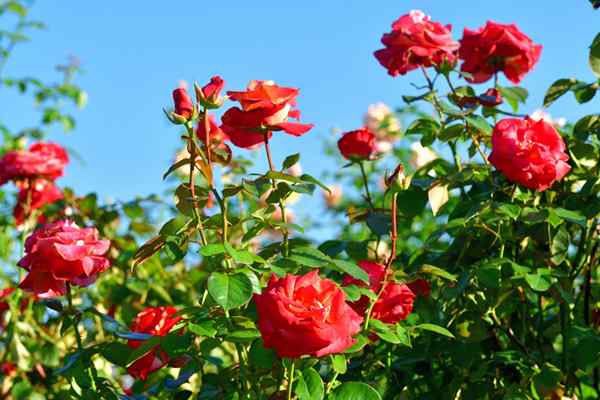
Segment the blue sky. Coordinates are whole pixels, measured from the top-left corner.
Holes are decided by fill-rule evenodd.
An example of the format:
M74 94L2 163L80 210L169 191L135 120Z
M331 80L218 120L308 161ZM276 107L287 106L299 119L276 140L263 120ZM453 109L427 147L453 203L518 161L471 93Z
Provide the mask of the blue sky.
M360 127L363 114L369 104L382 101L394 106L402 104L401 95L415 93L409 82L422 83L417 73L391 79L371 54L380 47L379 39L397 17L413 9L421 9L437 21L453 24L454 38L460 38L463 27L477 28L489 19L505 23L515 23L536 42L544 45L541 61L522 83L532 94L525 111L531 112L540 105L546 88L557 78L574 76L591 82L594 78L587 65L587 49L599 27L600 12L594 12L586 0L508 0L495 2L466 0L343 0L291 2L273 1L116 1L90 2L63 0L38 2L33 9L33 16L46 22L49 30L34 33L32 42L20 46L6 69L6 75L34 75L50 80L56 76L52 68L72 53L80 58L85 72L78 82L89 94L88 106L76 114L78 125L73 135L55 134L52 139L76 150L85 160L85 166L73 161L60 183L74 187L80 194L96 190L102 198L109 196L120 199L164 191L161 178L179 144L178 131L167 122L160 109L171 104L170 93L180 80L204 82L217 73L227 81L227 90L242 89L250 79L271 79L281 84L300 88L299 107L303 113L303 121L315 123L315 129L300 139L277 135L272 144L277 164L288 154L301 151L304 170L318 176L323 168L334 165L322 158L322 138L329 135L332 127L348 130ZM12 128L31 125L30 99L15 97L2 90L0 94L0 119ZM577 108L570 95L551 108L552 115L575 119L592 111L592 105Z

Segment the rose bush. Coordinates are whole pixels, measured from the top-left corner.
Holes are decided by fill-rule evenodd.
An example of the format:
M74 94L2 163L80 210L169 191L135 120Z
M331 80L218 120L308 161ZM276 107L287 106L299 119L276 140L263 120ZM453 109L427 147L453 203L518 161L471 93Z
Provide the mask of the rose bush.
M375 51L375 58L394 79L410 79L415 89L403 96L404 106L365 105L364 127L326 141L324 151L339 167L315 177L315 165L301 165L301 154L284 155L278 165L269 145L275 131L316 137L312 124L299 123L298 89L253 79L244 91L230 91L219 75L187 90L185 84L164 95L167 119L173 123L174 162L164 173L169 196L151 196L103 204L94 193L84 194L58 183L69 160L66 150L45 140L55 123L70 131L76 122L63 108L65 99L83 107L86 96L73 81L79 66L73 61L58 69L64 74L56 84L3 75L1 90L16 89L35 98L43 115L39 126L12 132L0 124L5 135L0 162L0 183L15 182L0 188L0 254L3 264L0 298L0 397L8 399L256 399L260 400L505 399L594 399L600 397L600 318L599 251L600 182L598 178L600 116L584 115L572 123L553 119L544 109L529 113L528 90L515 86L535 70L542 48L516 26L491 22L476 30L466 28L462 39L419 10L402 15L382 38L385 48ZM544 108L571 92L578 104L592 101L600 84L600 39L594 39L588 57L595 80L559 79L544 94ZM19 19L18 32L36 26L26 15L28 3L10 1L0 11ZM297 208L318 191L326 210L301 214ZM0 52L3 63L13 46ZM490 81L484 88L470 85ZM245 149L256 149L253 159Z

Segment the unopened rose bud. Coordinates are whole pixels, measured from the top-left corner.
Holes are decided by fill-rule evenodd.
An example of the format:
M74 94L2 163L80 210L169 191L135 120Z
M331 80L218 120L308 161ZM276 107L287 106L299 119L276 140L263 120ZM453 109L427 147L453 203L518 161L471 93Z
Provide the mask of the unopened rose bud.
M196 82L194 85L197 101L203 106L210 109L218 108L223 105L225 98L220 96L222 90L224 86L225 82L220 76L213 76L208 84L202 87L200 87Z
M390 188L395 185L399 185L400 189L405 190L409 188L413 177L408 176L408 178L404 173L404 168L402 164L398 164L398 165L392 174L385 180L387 188Z
M174 90L172 95L174 103L174 110L173 114L174 119L178 120L183 119L184 122L190 119L194 112L194 105L190 97L185 88L180 87Z

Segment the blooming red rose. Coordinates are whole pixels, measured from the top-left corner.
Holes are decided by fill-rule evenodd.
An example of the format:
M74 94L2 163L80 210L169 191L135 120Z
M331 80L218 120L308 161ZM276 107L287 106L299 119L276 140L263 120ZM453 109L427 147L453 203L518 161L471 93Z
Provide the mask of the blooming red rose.
M560 180L571 170L567 162L569 158L566 152L565 143L553 125L543 120L536 121L529 118L521 119L507 118L497 122L492 134L492 152L489 157L489 161L512 182L516 182L528 188L538 191L542 191L552 186L554 182Z
M209 108L216 108L223 104L223 99L220 95L225 83L225 81L219 76L213 76L208 84L200 88L199 86L195 85L196 95L199 102L203 105Z
M150 334L156 336L163 336L167 335L174 325L181 320L181 317L173 315L178 311L173 307L149 307L137 314L130 327L131 332ZM156 346L150 352L134 362L127 370L130 375L138 379L146 380L149 374L159 369L168 364L169 360L168 354L161 350L160 346ZM142 340L128 340L128 346L135 349L139 347L143 342Z
M407 285L412 292L417 296L429 297L431 290L429 282L424 279L420 278L408 283L407 284Z
M181 86L173 91L172 95L174 103L174 112L178 115L188 120L192 115L194 111L194 105L186 89Z
M530 38L524 34L513 24L507 25L488 21L485 26L473 31L465 28L463 37L460 41L459 57L464 61L461 67L461 71L469 73L468 81L474 83L481 83L487 81L495 74L501 71L511 82L518 84L523 78L535 65L540 57L542 46L534 44Z
M48 224L36 230L27 239L25 243L25 255L17 264L29 272L19 286L22 289L33 292L37 297L44 298L53 297L66 294L66 282L81 286L87 286L95 281L99 273L105 271L110 265L109 260L104 256L110 246L110 240L102 240L98 238L98 231L94 228L80 228L73 222L65 220Z
M236 146L244 148L252 148L264 142L266 136L270 139L272 131L283 131L294 136L301 136L310 130L314 126L310 124L304 124L289 122L289 118L299 119L300 111L292 108L296 103L296 98L299 93L298 89L278 86L273 81L251 81L246 91L231 91L227 93L231 100L240 102L241 108L233 107L226 111L222 117L222 128Z
M53 182L43 179L39 179L30 184L26 183L22 185L18 194L17 203L13 211L13 215L17 226L22 225L25 220L33 210L36 210L46 205L60 200L64 197L62 192ZM38 219L39 224L45 221L44 215L40 215Z
M30 146L28 150L19 150L7 152L0 160L0 184L3 184L10 180L19 181L29 179L41 178L53 180L63 175L64 169L69 160L67 152L60 146L56 144L39 142Z
M405 319L412 312L415 295L406 284L387 282L385 286L374 306L371 313L371 318L387 323L393 324ZM377 294L381 291L382 284L385 277L385 268L384 266L374 262L364 260L357 263L369 276L369 289ZM358 300L349 304L359 315L364 315L368 309L370 302L367 296L363 296ZM364 282L347 275L343 281L343 286L354 285L361 287L367 287Z
M376 139L375 134L366 128L362 128L357 130L346 132L338 142L338 148L345 159L368 159L375 153L376 147Z
M410 71L420 67L438 66L445 62L454 63L457 57L457 51L459 47L459 43L451 38L451 25L443 25L437 22L432 22L429 16L418 10L414 10L407 14L402 16L392 24L392 31L384 34L381 41L386 48L377 50L374 54L380 64L386 68L391 76L403 75Z
M344 293L332 280L320 278L317 270L301 276L291 275L281 278L272 275L267 287L260 294L254 296L258 314L258 324L265 346L274 349L280 357L298 358L303 355L321 357L329 354L341 352L353 345L356 341L351 337L360 331L362 318L351 309L346 302Z

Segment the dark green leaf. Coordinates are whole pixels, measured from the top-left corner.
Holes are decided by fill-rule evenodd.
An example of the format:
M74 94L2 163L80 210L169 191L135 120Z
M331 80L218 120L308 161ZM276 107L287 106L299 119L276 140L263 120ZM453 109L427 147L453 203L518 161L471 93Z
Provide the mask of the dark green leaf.
M359 382L346 382L339 387L335 390L332 396L332 400L382 400L382 399L378 392L372 387L365 383Z
M207 286L209 293L216 303L220 305L226 310L228 310L239 307L249 301L252 295L252 284L246 275L240 273L231 275L217 272L213 272L209 277L207 282Z

